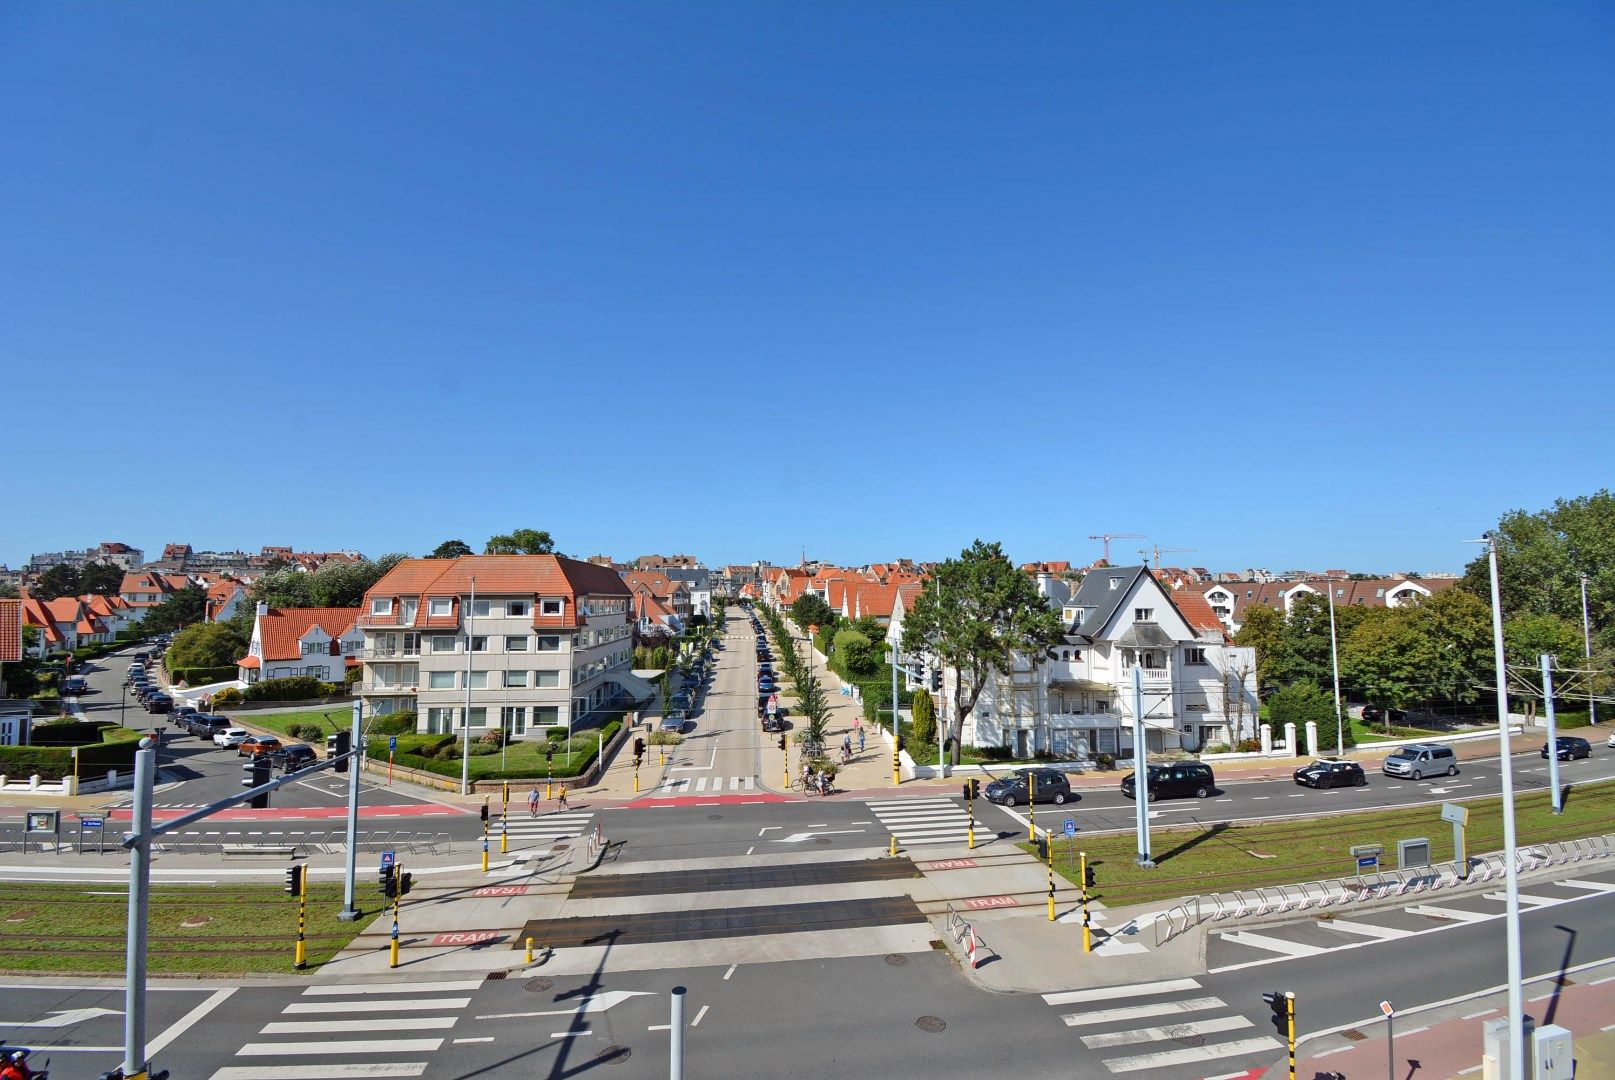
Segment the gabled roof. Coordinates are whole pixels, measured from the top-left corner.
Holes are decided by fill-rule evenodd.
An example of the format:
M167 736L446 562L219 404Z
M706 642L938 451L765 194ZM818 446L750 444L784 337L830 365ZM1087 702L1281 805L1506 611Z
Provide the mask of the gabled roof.
M23 600L15 598L0 598L0 663L20 661L22 653L22 642L21 633Z
M1126 600L1137 580L1149 571L1143 566L1108 568L1089 572L1066 606L1088 609L1089 614L1079 625L1072 628L1073 633L1092 638L1099 634ZM1114 588L1110 585L1113 580L1117 582Z
M274 609L257 617L258 632L263 660L280 661L297 659L302 655L301 640L316 625L332 640L339 639L353 629L359 614L360 608L290 608Z
M633 594L621 575L612 568L552 555L471 555L451 559L410 559L400 561L366 593L364 610L368 612L371 600L419 597L421 602L416 626L425 628L458 626L459 599L471 593L473 576L478 596L560 597L569 600L564 618L535 619L535 627L581 626L578 598L592 596L628 598ZM453 616L429 617L428 598L453 598ZM363 615L365 625L379 626L398 625L398 607L395 602L393 615Z
M1225 628L1214 612L1203 594L1190 588L1186 588L1169 593L1169 598L1191 627L1199 631L1214 631L1222 635Z

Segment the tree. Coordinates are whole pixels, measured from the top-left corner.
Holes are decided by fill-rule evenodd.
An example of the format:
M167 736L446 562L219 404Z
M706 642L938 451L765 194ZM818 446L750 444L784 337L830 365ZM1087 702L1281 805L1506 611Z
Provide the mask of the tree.
M249 596L255 603L265 603L276 609L303 607L356 607L361 604L364 594L389 570L406 556L394 552L373 560L362 560L356 563L327 562L312 574L290 568L263 575L249 589Z
M929 744L936 740L936 718L933 700L927 690L920 688L914 692L912 706L912 736L918 742Z
M1453 707L1478 701L1495 675L1488 606L1464 590L1453 588L1436 594L1426 600L1397 608L1377 609L1357 625L1341 646L1342 675L1371 703L1403 708L1448 700Z
M77 596L80 592L80 573L76 567L66 564L59 564L48 568L40 574L33 589L33 595L42 600L51 600L66 596Z
M836 633L833 640L835 656L848 676L865 676L874 674L881 665L873 643L866 635L854 630L841 630Z
M140 630L148 635L180 630L187 626L203 621L205 617L205 590L193 585L177 591L147 612L140 624Z
M1262 605L1253 604L1244 610L1240 629L1234 640L1240 646L1253 647L1255 651L1257 679L1259 686L1280 685L1283 663L1283 632L1284 616L1278 610Z
M555 554L554 541L547 531L528 529L516 529L511 534L499 534L489 538L484 550L484 554Z
M1579 623L1574 625L1553 614L1526 614L1507 619L1504 626L1505 654L1507 664L1512 668L1525 668L1540 672L1542 654L1552 655L1558 668L1578 668L1584 665L1582 631Z
M932 654L953 671L953 714L949 719L949 735L953 740L952 763L959 764L964 720L971 713L988 680L1008 671L1018 656L1040 663L1064 637L1064 626L1059 614L1048 606L1031 577L1020 572L1003 554L1000 544L977 540L956 559L945 560L935 571L941 588L921 590L904 623L903 652Z
M17 588L9 583L0 583L0 599L14 599L19 598L20 594Z
M220 667L233 664L244 655L248 645L228 623L200 623L188 627L177 634L164 657L165 667L171 672L181 668L200 667Z
M1267 701L1270 726L1277 732L1281 732L1286 724L1294 723L1299 744L1304 737L1306 724L1312 721L1316 726L1320 751L1338 750L1337 719L1333 697L1311 682L1299 681L1274 692ZM1291 747L1291 753L1298 757L1301 746ZM1348 728L1346 733L1348 746L1354 741Z
M816 626L822 629L831 627L835 622L837 617L826 601L815 593L807 592L796 598L790 608L792 619L801 630L806 632L810 626Z
M121 590L124 573L117 565L100 562L93 562L85 565L80 572L79 587L80 594L91 594L105 596L117 595Z
M462 540L458 539L450 539L440 544L426 557L433 559L450 559L474 554L473 549Z

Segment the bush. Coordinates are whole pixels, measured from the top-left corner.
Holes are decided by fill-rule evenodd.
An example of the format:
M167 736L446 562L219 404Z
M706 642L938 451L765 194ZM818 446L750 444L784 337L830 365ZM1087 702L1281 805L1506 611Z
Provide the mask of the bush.
M24 777L37 773L43 780L54 781L73 774L74 770L70 746L32 745L28 746L0 746L0 772L12 777ZM142 732L111 725L101 728L101 741L79 745L79 771L81 776L97 773L107 768L127 769L132 764Z
M546 729L545 737L550 741L555 742L564 741L568 735L568 728L564 726L553 726Z
M241 694L245 701L296 701L337 696L346 693L346 687L341 684L324 682L311 676L294 676L285 678L263 680L249 685Z
M34 726L31 735L32 744L38 746L70 746L101 742L103 729L114 725L99 722L64 720Z
M371 718L367 730L370 735L404 735L414 733L417 725L417 713L413 710L403 710Z
M1210 744L1202 748L1201 753L1206 754L1222 754L1231 752L1228 744L1222 743Z
M1261 744L1260 739L1243 739L1235 744L1235 752L1248 753L1260 752L1261 748Z
M1101 752L1095 756L1095 763L1097 768L1101 771L1108 771L1115 768L1115 759L1112 754Z
M651 733L647 740L649 745L664 745L675 746L681 744L683 740L682 735L659 730Z
M490 729L480 736L477 741L481 744L497 749L503 746L505 741L505 732L499 729Z
M241 691L235 688L226 688L219 691L212 696L212 704L214 708L222 708L240 704L244 699Z
M298 739L311 743L323 743L329 732L323 727L316 723L291 724L287 730L289 735L293 738Z
M363 674L363 666L359 665L347 669L344 676L344 685L349 688L349 693L354 685L362 680Z
M197 686L237 679L238 670L234 665L215 667L185 667L175 668L170 671L170 678L176 683L183 682L191 686Z

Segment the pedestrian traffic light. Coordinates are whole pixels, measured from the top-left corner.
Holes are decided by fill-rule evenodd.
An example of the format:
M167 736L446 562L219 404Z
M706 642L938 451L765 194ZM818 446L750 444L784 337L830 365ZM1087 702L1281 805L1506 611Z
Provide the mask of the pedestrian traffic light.
M1094 869L1092 865L1087 865L1084 870L1084 880L1083 884L1084 888L1090 890L1096 888L1096 878Z
M306 866L299 864L295 864L286 868L284 890L288 895L301 896L303 892L303 885L306 873Z
M485 823L489 821L489 807L488 802L486 799L480 808L480 820Z
M267 757L260 756L242 765L242 775L241 786L249 789L258 787L270 782L270 763ZM262 792L251 797L249 804L252 808L259 809L268 808L270 804L269 792Z
M327 757L336 761L334 768L337 773L345 773L349 771L351 759L347 756L351 748L351 731L341 731L328 736L326 745Z
M635 737L633 745L633 753L637 764L643 758L646 748L645 740L641 737Z
M411 872L404 872L399 876L398 885L398 895L403 896L408 895L411 890L413 885L412 876Z
M1280 991L1262 993L1262 999L1270 1006L1272 1024L1280 1036L1288 1038L1290 1022L1290 1000L1284 992Z
M394 865L388 864L380 868L378 879L378 884L384 896L389 899L395 896L397 888L397 880Z
M783 751L787 749L786 737L783 731L778 734L778 747Z

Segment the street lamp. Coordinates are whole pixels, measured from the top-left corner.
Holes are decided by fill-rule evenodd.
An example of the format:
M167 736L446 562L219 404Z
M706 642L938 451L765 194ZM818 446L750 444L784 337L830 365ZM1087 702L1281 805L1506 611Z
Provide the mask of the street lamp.
M1584 637L1584 655L1588 662L1588 668L1591 669L1591 660L1590 627L1587 590L1588 576L1585 571L1579 574ZM1597 725L1595 697L1592 671L1588 671L1588 691L1589 719L1591 724Z
M1522 1080L1526 1077L1524 1041L1520 909L1506 669L1498 567L1497 537L1488 531L1481 540L1468 542L1485 544L1488 550L1500 748L1501 793L1506 884L1506 934L1508 997L1510 1037L1508 1041L1510 1061L1506 1074L1512 1080Z
M1338 757L1344 757L1346 751L1343 730L1343 712L1341 698L1333 581L1325 580L1329 607L1334 702L1337 719L1337 745L1336 752Z

